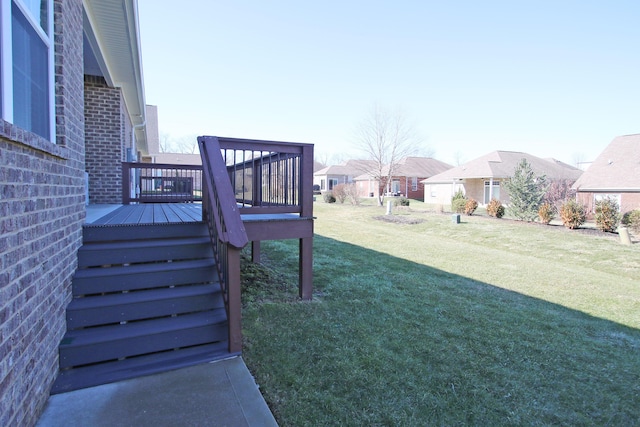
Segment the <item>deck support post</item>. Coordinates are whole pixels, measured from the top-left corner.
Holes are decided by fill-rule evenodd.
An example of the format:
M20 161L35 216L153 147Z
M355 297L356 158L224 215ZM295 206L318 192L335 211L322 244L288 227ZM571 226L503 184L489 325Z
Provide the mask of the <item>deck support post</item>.
M313 291L313 237L299 238L299 295L302 300L311 300Z
M229 348L229 353L240 353L242 349L241 310L241 290L240 267L240 249L235 248L230 245L228 247L228 263L229 273L227 286L228 298L228 308Z
M251 244L251 258L253 263L260 263L261 258L260 241L252 241Z

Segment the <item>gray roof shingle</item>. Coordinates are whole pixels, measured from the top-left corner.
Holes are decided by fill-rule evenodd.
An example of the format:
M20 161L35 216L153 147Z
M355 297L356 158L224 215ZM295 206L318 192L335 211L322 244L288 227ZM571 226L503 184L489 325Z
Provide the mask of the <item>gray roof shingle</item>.
M640 133L615 137L612 141L587 169L584 173L575 183L572 187L580 191L640 191Z
M523 152L503 151L495 151L470 161L462 165L446 171L425 180L426 183L436 183L451 182L452 180L467 179L485 179L489 178L504 179L512 176L515 169L522 159L526 159L531 166L536 175L544 175L549 179L553 180L558 179L566 179L574 181L582 174L581 170L554 159L543 159Z
M363 173L371 167L375 162L371 160L349 160L344 163L340 165L332 165L319 170L314 173L315 176L338 175L355 176L359 175Z

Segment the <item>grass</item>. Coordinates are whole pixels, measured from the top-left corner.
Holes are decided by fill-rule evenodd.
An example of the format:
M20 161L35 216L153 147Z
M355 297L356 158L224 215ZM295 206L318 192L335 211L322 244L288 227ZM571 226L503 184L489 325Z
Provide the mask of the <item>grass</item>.
M601 233L586 234L559 228L463 215L462 224L454 224L449 216L428 212L425 206L412 200L410 209L393 209L398 222L381 221L385 208L319 203L315 205L314 277L315 297L311 303L296 300L297 264L297 241L263 242L263 267L244 265L253 271L244 288L244 356L280 426L393 425L640 425L640 245L621 246L613 235Z

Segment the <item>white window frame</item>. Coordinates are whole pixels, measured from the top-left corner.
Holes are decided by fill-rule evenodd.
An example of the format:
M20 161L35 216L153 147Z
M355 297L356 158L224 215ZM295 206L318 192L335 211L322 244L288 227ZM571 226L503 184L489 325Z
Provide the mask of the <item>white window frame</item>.
M394 193L400 193L401 190L400 185L400 180L398 179L392 179L391 186L391 192Z
M593 198L593 208L592 212L595 213L596 209L596 203L603 200L607 198L609 198L617 202L618 208L621 208L622 194L620 193L594 193Z
M411 184L411 191L417 191L418 189L418 177L412 177Z
M0 117L8 122L14 123L13 75L12 24L12 5L15 4L43 42L47 50L48 98L48 108L49 120L48 135L44 138L55 143L55 99L54 50L53 0L47 0L47 27L44 31L39 23L39 18L35 18L23 0L0 0Z
M500 181L492 179L488 181L484 181L484 186L483 192L484 204L488 204L491 200L495 198L495 199L500 200ZM489 196L487 200L487 195Z

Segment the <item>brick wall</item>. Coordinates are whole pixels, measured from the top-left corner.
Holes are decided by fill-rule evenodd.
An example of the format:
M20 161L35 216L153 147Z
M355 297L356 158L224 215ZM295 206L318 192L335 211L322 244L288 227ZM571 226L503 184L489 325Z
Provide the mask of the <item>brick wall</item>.
M126 156L127 148L131 147L131 126L120 89L108 87L104 78L96 76L84 76L85 116L85 145L87 154L86 169L89 175L89 202L93 204L117 204L122 203L122 171L121 162L127 160Z
M82 0L59 0L54 2L55 16L56 144L0 120L0 426L31 426L35 424L46 403L51 385L58 372L58 344L65 331L64 311L69 300L71 278L76 266L77 250L81 243L81 228L84 217L84 147L82 59Z
M640 209L640 193L636 192L617 192L612 191L605 193L583 192L577 192L577 201L585 207L589 218L592 218L593 214L595 211L595 198L597 194L603 196L608 195L620 195L620 212L623 213L631 211L636 209Z

